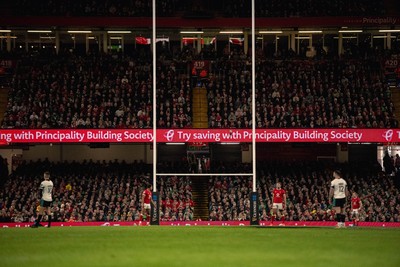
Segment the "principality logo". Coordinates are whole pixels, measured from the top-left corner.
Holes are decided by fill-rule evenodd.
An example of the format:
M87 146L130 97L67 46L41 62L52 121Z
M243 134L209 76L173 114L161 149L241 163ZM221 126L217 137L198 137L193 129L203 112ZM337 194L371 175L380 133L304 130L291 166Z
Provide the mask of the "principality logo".
M393 136L393 130L391 129L386 131L385 131L383 135L382 134L383 138L385 138L386 141L389 142L392 140Z
M174 130L170 130L164 134L164 136L167 140L167 141L171 142L173 140L175 132Z

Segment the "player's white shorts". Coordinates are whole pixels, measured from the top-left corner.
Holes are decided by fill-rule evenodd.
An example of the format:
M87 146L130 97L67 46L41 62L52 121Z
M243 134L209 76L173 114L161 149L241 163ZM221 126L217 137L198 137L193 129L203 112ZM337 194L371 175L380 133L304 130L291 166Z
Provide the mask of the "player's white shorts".
M358 215L359 213L359 209L352 209L352 210L351 214L354 215Z
M151 207L151 205L149 204L144 203L144 209L150 209Z
M272 208L276 209L283 210L283 204L281 203L273 203Z

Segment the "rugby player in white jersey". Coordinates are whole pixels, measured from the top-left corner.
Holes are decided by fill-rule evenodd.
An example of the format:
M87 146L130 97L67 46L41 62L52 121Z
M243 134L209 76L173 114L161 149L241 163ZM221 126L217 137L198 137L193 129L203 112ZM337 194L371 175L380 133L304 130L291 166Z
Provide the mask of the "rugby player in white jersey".
M52 199L53 183L50 179L50 173L45 171L44 176L44 181L41 182L40 187L40 188L42 192L42 196L40 201L40 205L38 214L39 214L35 222L31 227L34 228L41 226L40 222L42 219L45 212L47 213L48 217L48 227L52 226L51 225L51 207Z
M348 192L347 185L346 181L342 178L342 173L338 170L334 170L333 175L334 179L331 182L331 186L329 196L329 203L333 205L333 209L335 210L337 225L338 228L345 227L345 210L346 200L348 196Z

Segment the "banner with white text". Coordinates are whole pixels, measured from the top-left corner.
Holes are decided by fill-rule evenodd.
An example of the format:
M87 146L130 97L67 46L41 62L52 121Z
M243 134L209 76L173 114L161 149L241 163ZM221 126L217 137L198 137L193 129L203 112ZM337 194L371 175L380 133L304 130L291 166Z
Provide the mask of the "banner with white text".
M6 145L16 143L98 143L102 142L113 143L152 143L154 138L152 129L5 129L0 131L0 145ZM328 142L381 143L396 143L400 142L400 129L257 129L255 133L257 142ZM186 143L190 142L219 143L245 142L250 143L252 140L252 133L251 129L157 129L156 141L162 143Z

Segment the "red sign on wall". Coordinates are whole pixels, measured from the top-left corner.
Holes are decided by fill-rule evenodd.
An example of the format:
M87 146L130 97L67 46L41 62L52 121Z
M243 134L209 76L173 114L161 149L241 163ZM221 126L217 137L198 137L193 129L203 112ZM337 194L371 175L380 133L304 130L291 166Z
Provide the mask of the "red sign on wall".
M191 70L192 76L196 76L202 78L207 78L209 74L210 66L210 62L206 60L193 60L191 63Z

